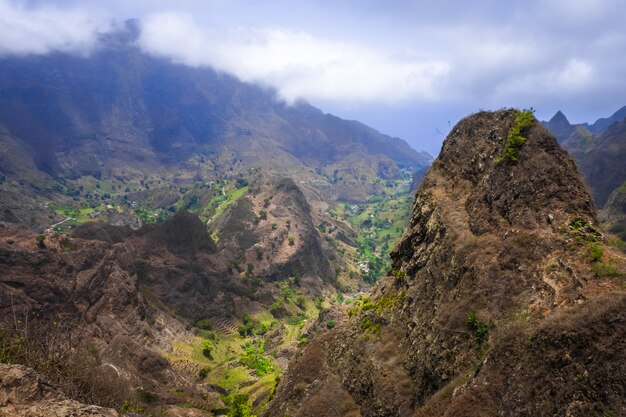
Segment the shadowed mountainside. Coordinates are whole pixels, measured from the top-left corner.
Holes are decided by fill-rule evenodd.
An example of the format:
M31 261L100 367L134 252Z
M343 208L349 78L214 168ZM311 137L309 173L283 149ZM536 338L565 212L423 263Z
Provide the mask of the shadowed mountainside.
M275 93L208 69L191 68L143 54L133 43L132 33L127 36L113 36L102 40L100 48L88 57L76 57L62 54L6 58L0 59L0 141L12 150L0 154L0 174L11 180L37 182L53 181L59 177L75 178L88 175L104 179L114 177L127 182L157 173L165 176L181 171L212 178L244 172L251 168L264 168L283 175L302 176L321 183L331 178L335 187L325 186L333 197L364 201L372 190L371 178L399 178L402 168L417 169L426 166L431 158L428 154L414 151L403 140L385 135L356 121L347 121L325 113L302 101L291 106L277 100Z
M559 140L562 145L573 157L583 177L591 192L597 207L602 210L600 216L606 229L626 239L626 211L620 203L623 192L623 186L626 182L626 118L626 106L607 118L603 118L590 125L586 124L571 125L562 113L558 112L550 121L543 123Z

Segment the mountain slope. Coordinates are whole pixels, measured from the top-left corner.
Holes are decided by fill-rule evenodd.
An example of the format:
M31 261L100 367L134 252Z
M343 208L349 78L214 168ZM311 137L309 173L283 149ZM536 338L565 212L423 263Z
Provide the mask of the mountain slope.
M61 54L0 59L0 126L20 152L11 152L15 161L6 161L0 168L6 177L13 176L10 167L18 164L18 156L38 168L31 176L48 174L54 179L60 176L74 178L88 175L103 179L115 177L128 182L157 174L168 178L181 171L212 179L245 172L250 168L260 167L322 183L333 177L347 183L338 197L367 200L373 177L400 177L400 166L416 169L429 164L430 156L413 150L402 140L384 135L364 125L325 114L305 102L289 106L277 100L274 93L207 69L190 68L146 55L133 45L132 30L128 33L102 39L100 48L89 57L77 57Z
M615 276L626 273L626 260L620 252L604 244L597 228L593 202L583 185L572 161L537 120L519 128L526 140L517 152L517 162L505 158L509 133L519 123L520 112L509 110L492 113L479 113L459 122L445 141L442 151L417 191L411 223L393 254L393 272L349 311L345 323L315 336L290 366L264 416L468 416L503 415L508 416L621 414L625 410L623 377L615 373L626 351L624 341L626 296Z
M567 148L576 161L580 170L591 190L598 207L604 207L611 193L626 181L626 137L626 119L623 120L610 126L607 130L595 137L584 147L575 147Z
M592 125L584 124L574 125L564 124L560 127L553 121L565 118L560 112L555 115L551 121L543 123L559 140L563 147L571 154L592 194L597 207L601 209L601 218L603 225L608 230L617 234L623 239L626 235L626 208L621 204L623 192L622 184L626 181L626 174L624 161L626 161L626 107L623 107L608 118L601 118Z
M614 123L622 121L626 116L626 106L624 106L614 113L614 114L607 118L601 118L599 119L591 125L585 124L589 131L595 133L600 133L608 129Z

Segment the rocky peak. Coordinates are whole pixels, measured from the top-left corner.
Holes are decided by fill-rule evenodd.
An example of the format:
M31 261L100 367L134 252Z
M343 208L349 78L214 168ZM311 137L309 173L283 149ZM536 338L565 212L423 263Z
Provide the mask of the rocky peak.
M570 123L564 114L560 110L547 122L543 122L543 125L551 131L556 136L559 143L564 141L572 133L573 127Z
M550 119L549 123L552 123L566 125L570 125L570 124L568 120L561 110L560 110Z
M452 129L439 155L417 190L413 216L398 247L392 252L393 268L366 299L352 307L348 322L314 338L300 356L292 362L265 416L299 415L424 416L459 415L563 415L580 416L624 409L623 391L611 388L614 378L609 366L617 366L624 349L608 341L626 329L626 320L621 310L626 301L615 279L599 274L593 263L609 262L617 275L624 273L626 262L622 254L603 245L601 233L595 228L596 217L592 200L583 185L573 162L532 114L511 109L495 112L480 112L461 121ZM585 388L576 383L576 371L585 368L594 381ZM590 248L600 248L602 260L590 260ZM587 352L599 350L607 354L590 357ZM612 325L603 324L612 315L617 318ZM567 357L568 365L551 359ZM541 395L532 390L541 385Z
M510 146L510 133L517 123L516 118L521 112L514 110L492 112L482 112L467 118L458 123L444 143L441 154L432 171L431 179L425 186L437 184L437 177L444 177L459 191L467 193L465 206L473 234L478 234L496 230L502 226L529 228L546 225L547 215L560 216L581 216L595 222L595 210L591 198L584 188L573 161L550 134L533 118L529 125L522 128L520 134L525 140L517 152L516 161L504 156Z

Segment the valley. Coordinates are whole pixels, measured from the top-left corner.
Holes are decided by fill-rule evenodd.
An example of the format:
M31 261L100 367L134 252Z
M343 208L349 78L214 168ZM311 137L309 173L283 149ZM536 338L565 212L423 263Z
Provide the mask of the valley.
M307 70L324 73L324 84L303 85L295 70L311 57L299 51L314 45L321 54L329 45L303 33L258 30L253 38L231 28L228 36L244 39L249 52L268 42L278 42L277 50L259 59L252 56L235 72L184 57L189 48L201 55L211 50L225 61L236 48L210 49L224 40L218 31L198 43L192 19L168 15L111 22L92 34L94 44L79 53L61 48L50 52L6 53L0 36L0 417L351 417L520 416L614 417L626 414L626 295L626 107L593 123L571 124L561 111L546 123L536 119L533 108L475 112L452 124L436 158L372 127L325 112L272 83L284 76L284 83L321 94L323 104L359 85L358 97L342 102L346 111L362 112L360 100L374 94L382 104L362 113L382 122L395 110L423 99L423 114L411 113L418 121L432 116L436 144L443 132L435 124L441 104L470 93L456 90L447 100L436 91L458 84L439 77L461 76L448 61L418 62L409 49L392 56L352 52L343 44L332 49L330 63ZM169 35L150 46L145 41L154 18L172 34L182 29L180 56L168 56ZM388 79L402 78L408 96L386 88ZM283 50L282 42L295 35L304 44ZM367 58L349 71L339 65L347 59L358 61ZM380 83L359 82L356 72L379 79ZM380 69L377 62L398 60L395 67ZM285 69L273 62L288 52ZM478 77L468 84L486 86ZM12 9L0 0L0 11Z
M398 243L411 214L413 173L426 168L432 157L359 123L324 114L306 103L289 106L274 100L272 93L207 70L196 72L141 54L132 44L111 37L102 51L88 59L52 55L33 68L28 57L0 61L0 73L11 73L13 85L0 87L0 108L9 109L30 90L41 91L47 114L27 101L19 117L0 117L0 231L1 311L17 320L3 322L0 328L0 362L27 364L76 399L128 414L188 416L229 414L242 407L257 415L268 405L291 359L316 335L344 322L347 312L391 267L389 252ZM40 331L64 313L73 317L60 340L47 339ZM36 81L39 71L54 71L63 67L63 75L50 81L57 89L43 89ZM130 59L144 61L143 75L129 74L115 63ZM111 97L100 80L103 75L122 84ZM74 79L82 79L87 89L74 89ZM36 356L29 353L39 345L46 348ZM76 367L93 378L76 377ZM72 354L59 353L70 342ZM174 108L177 116L163 119ZM29 78L19 71L34 71ZM51 123L55 119L75 122Z

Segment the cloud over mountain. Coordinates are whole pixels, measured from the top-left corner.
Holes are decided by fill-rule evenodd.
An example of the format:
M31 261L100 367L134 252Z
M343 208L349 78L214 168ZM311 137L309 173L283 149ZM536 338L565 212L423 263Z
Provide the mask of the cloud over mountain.
M28 8L18 2L0 1L0 55L10 55L45 54L52 52L61 52L85 54L91 51L95 46L98 40L98 33L109 31L113 24L103 19L94 20L86 11L78 9L63 10L56 7L45 6L34 8Z
M435 153L444 134L433 139L432 132L443 132L455 118L478 109L512 106L537 108L539 117L548 117L561 108L575 121L592 120L621 107L626 90L626 33L623 28L624 13L620 0L558 0L547 2L532 0L522 3L505 3L492 0L480 0L471 3L453 0L444 7L434 2L399 0L389 3L366 0L337 2L304 0L296 4L286 0L181 0L174 2L162 0L102 0L86 2L77 0L0 0L0 55L42 54L57 51L87 55L96 46L99 36L118 27L127 18L139 18L143 30L137 44L148 53L193 67L208 66L272 88L288 103L303 98L341 116L363 120L393 135L439 142L433 146L416 144Z
M150 53L171 58L175 61L192 66L207 66L236 75L244 81L257 82L277 88L283 98L291 102L301 98L342 102L361 101L380 101L390 103L416 97L427 100L438 97L437 85L448 73L449 65L443 60L412 57L348 42L336 41L313 36L305 32L279 28L235 28L225 31L204 27L188 15L169 13L150 15L144 19L139 43L143 49Z

